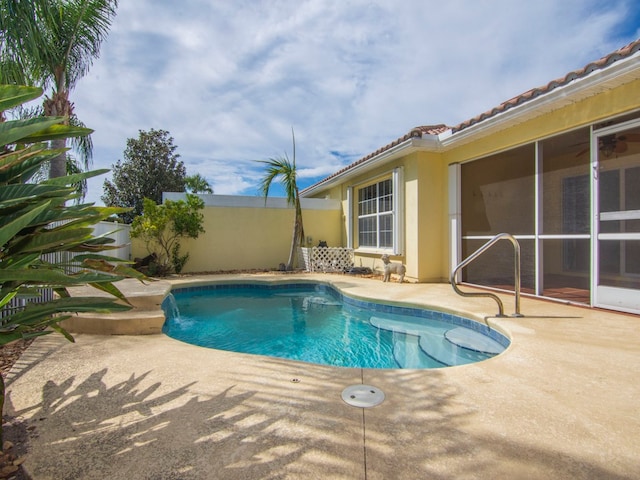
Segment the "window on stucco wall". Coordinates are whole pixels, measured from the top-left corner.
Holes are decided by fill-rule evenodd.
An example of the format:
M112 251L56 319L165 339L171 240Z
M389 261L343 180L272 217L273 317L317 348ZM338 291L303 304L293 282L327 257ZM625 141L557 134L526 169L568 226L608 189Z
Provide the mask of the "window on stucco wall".
M398 166L386 174L355 185L347 186L347 247L366 253L386 253L394 255L403 255L404 247L404 183L403 166Z
M393 249L394 234L393 223L393 208L394 202L393 183L391 178L389 178L358 189L358 244L360 248Z

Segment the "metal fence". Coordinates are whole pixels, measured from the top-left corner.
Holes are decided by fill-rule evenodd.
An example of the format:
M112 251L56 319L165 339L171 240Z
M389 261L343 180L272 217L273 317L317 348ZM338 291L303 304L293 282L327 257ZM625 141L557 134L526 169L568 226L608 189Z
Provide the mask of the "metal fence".
M54 291L50 288L40 288L38 291L39 295L25 298L21 297L15 297L0 309L0 319L3 319L25 308L30 303L44 303L53 300L54 296Z
M100 236L105 235L115 240L115 245L123 245L119 248L105 252L110 256L116 257L125 260L130 260L131 256L130 229L130 225L103 221L94 226L94 236ZM54 299L54 294L52 288L38 288L39 295L24 297L15 297L0 309L0 319L3 319L23 309L30 303L45 303ZM42 258L45 262L56 264L71 263L74 257L82 252L69 252L63 251L43 255ZM67 273L75 273L82 268L74 266L70 266L66 268Z
M93 237L104 236L114 239L114 245L121 245L119 249L105 251L105 254L124 260L131 260L130 225L113 222L102 221L94 226ZM84 252L72 252L62 251L43 255L42 259L47 262L53 264L70 263L76 255L82 254ZM77 267L69 267L67 273L74 273L81 269Z

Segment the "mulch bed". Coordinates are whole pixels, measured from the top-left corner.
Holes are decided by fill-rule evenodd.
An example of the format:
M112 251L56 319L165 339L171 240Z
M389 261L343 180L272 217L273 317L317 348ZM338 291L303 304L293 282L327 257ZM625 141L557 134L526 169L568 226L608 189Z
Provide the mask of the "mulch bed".
M13 366L23 353L33 341L33 338L28 340L19 340L8 345L0 346L0 372L6 376Z

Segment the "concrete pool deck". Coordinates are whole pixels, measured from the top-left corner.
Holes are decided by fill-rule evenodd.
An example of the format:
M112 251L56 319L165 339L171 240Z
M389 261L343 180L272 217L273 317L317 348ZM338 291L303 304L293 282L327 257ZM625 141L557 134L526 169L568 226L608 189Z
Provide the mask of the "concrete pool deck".
M495 318L495 301L458 297L447 284L400 284L342 275L296 275L220 275L179 279L175 283L237 279L324 280L353 296L454 310L482 319L508 333L513 343L502 355L478 364L431 370L376 370L337 368L190 346L160 334L135 336L76 334L76 345L55 334L37 339L8 374L5 412L22 420L28 438L25 471L35 479L424 479L546 478L563 479L640 479L640 317L525 298L521 299L524 318ZM386 394L385 402L372 408L351 407L342 401L341 392L348 386L361 383L376 386ZM513 296L504 295L506 313L513 312Z

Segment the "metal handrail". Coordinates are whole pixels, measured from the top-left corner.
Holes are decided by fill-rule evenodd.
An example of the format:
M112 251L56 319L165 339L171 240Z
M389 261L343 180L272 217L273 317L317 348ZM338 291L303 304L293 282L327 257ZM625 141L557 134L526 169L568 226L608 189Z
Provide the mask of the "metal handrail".
M511 316L516 317L520 317L524 316L520 312L520 291L521 287L520 282L520 247L519 243L511 234L505 233L501 233L495 236L458 265L453 271L450 278L451 284L455 292L462 296L471 297L487 297L492 298L497 302L499 310L498 317L505 317L503 304L500 298L495 294L488 292L464 292L458 288L456 278L459 271L463 268L471 263L492 246L499 241L505 239L510 240L514 247L515 279L514 283L515 297L515 313Z

